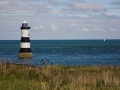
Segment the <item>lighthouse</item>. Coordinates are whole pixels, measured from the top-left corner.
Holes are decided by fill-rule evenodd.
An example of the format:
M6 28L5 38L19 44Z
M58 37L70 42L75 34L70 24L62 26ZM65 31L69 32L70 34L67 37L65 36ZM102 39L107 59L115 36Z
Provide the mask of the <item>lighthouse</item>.
M31 51L30 44L30 40L29 36L30 38L29 33L29 29L31 28L26 21L26 20L22 23L21 30L21 39L20 48L18 56L22 58L29 58L33 56Z

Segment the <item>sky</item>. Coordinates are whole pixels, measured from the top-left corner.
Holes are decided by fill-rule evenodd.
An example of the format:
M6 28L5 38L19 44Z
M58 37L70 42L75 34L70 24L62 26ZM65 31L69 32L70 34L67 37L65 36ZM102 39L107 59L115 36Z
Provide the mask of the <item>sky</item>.
M20 27L21 27L23 21L26 20L31 28L30 31L30 39L33 40L55 40L80 39L78 40L85 39L120 39L120 0L0 0L0 40L20 40L21 38L21 31Z

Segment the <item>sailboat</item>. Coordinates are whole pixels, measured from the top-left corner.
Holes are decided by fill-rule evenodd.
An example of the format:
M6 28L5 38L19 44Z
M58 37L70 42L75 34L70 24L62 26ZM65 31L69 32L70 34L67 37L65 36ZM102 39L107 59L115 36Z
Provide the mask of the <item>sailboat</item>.
M105 39L104 40L105 42Z

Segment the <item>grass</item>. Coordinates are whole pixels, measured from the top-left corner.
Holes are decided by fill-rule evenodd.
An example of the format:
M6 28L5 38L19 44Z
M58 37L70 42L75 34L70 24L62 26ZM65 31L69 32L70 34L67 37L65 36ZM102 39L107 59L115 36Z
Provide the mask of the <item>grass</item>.
M120 90L120 66L81 66L69 66L49 65L46 67L41 67L43 68L38 67L28 66L20 64L19 65L15 64L0 63L0 90Z

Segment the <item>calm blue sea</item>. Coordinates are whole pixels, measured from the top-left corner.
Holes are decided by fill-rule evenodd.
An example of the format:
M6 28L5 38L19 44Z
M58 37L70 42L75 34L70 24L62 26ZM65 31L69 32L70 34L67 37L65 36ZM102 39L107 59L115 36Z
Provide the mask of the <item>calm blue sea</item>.
M120 65L120 40L105 40L107 41L99 40L31 40L31 49L33 54L33 58L28 59L24 59L18 58L18 55L20 47L20 40L0 40L0 58L1 60L5 60L8 62L20 63L24 63L36 65L41 65L41 60L43 60L47 62L49 61L49 63L61 65L73 65L71 66L77 65L75 66L82 65Z

